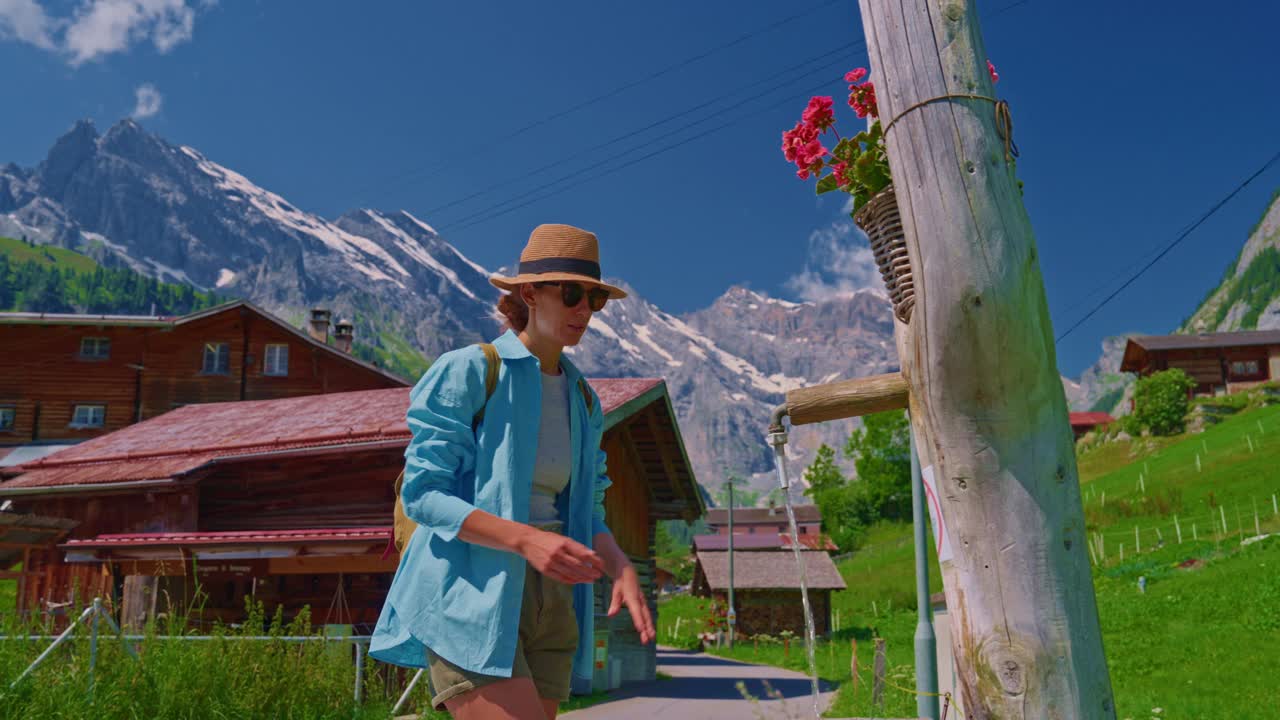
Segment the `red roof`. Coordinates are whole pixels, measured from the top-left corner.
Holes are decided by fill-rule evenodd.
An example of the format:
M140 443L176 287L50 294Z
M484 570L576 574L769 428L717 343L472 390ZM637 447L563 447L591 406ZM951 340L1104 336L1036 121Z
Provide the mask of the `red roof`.
M161 415L84 442L43 459L0 470L13 478L0 484L0 495L7 489L176 479L213 462L259 454L377 443L399 448L407 445L410 435L405 419L410 388L402 387L275 399L186 405ZM662 384L662 379L591 379L590 384L598 392L605 415L621 410L628 403Z
M1107 413L1103 412L1070 412L1070 423L1072 427L1090 427L1112 423L1116 419Z
M360 527L356 528L242 531L155 533L103 534L93 538L70 540L61 546L68 549L106 549L124 547L197 546L250 544L254 545L365 541L384 542L391 536L392 527Z

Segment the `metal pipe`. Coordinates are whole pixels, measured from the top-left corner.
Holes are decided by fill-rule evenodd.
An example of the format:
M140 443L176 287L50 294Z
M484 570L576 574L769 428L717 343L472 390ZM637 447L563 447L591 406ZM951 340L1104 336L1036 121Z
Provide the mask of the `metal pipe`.
M53 495L91 491L99 491L104 492L138 488L167 486L172 487L176 486L175 481L169 479L156 480L127 481L115 483L99 483L70 485L47 487L28 487L6 488L0 489L0 497L8 497L38 495Z
M419 668L416 672L408 685L393 707L391 713L392 717L396 716L408 699L419 681L425 672L425 668Z
M98 630L100 617L102 613L101 598L95 597L93 601L91 619L90 624L91 628L90 635L90 655L88 672L89 678L89 686L88 690L91 698L94 692L98 644Z
M788 404L784 403L775 407L772 413L769 428L770 433L784 432L783 419L789 416Z
M734 520L735 507L734 502L734 476L730 474L728 486L728 524L729 532L727 540L728 554L728 606L726 617L728 632L728 645L730 649L734 647L736 618L734 588Z
M917 716L934 720L939 719L939 707L937 695L938 683L936 656L936 638L931 620L928 568L927 539L925 524L926 510L921 469L916 447L914 430L908 425L909 433L911 468L911 484L918 621L914 638L917 696Z
M26 677L30 674L60 645L71 635L77 625L87 618L93 612L93 608L89 607L59 635L55 636L55 641L31 663L23 673L11 683L10 689L14 688Z
M355 677L354 700L357 705L361 704L362 700L362 690L364 671L364 650L363 645L357 641L352 643L355 653Z

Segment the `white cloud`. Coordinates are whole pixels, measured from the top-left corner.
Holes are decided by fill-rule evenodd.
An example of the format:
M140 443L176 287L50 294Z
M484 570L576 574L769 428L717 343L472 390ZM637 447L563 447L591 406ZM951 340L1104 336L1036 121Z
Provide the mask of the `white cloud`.
M15 39L48 50L53 50L55 46L53 38L54 23L41 6L33 0L0 0L0 39Z
M786 280L785 286L802 300L815 302L840 297L848 297L861 290L870 290L884 294L883 284L871 250L864 235L848 220L838 220L825 227L817 229L810 234L804 269Z
M89 0L78 9L65 34L65 50L70 56L71 65L76 66L108 54L125 50L133 43L151 40L158 51L164 53L192 37L195 11L186 5L185 0Z
M196 11L186 0L86 0L68 17L52 18L36 0L0 0L0 39L13 38L62 55L73 68L114 53L126 51L138 43L150 42L161 54L192 38ZM207 0L197 0L203 10L213 4Z
M135 89L136 103L131 116L136 119L145 119L158 113L162 103L162 97L159 91L151 83L146 83Z

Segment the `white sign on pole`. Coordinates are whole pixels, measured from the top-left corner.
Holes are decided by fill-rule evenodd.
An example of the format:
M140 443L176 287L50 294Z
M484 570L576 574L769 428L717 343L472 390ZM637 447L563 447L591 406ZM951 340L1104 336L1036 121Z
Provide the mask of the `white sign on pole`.
M935 541L935 549L939 563L951 560L953 554L949 536L942 517L936 483L932 466L924 467L921 473L929 513Z

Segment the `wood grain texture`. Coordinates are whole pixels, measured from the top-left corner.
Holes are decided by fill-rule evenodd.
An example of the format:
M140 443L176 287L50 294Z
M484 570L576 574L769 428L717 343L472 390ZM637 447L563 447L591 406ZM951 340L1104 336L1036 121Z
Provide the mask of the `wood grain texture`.
M861 416L889 410L906 408L908 403L908 385L901 372L853 379L792 390L786 394L786 405L792 425L800 425Z
M896 339L903 372L910 386L910 411L924 465L933 465L943 518L952 537L954 560L942 564L947 605L955 620L952 639L963 703L971 718L1115 718L1088 559L1074 450L1032 230L995 124L992 102L954 99L919 106L898 119L885 139L915 276L916 304L910 325L896 324ZM974 5L946 0L859 0L881 117L885 123L919 102L947 94L994 95Z

